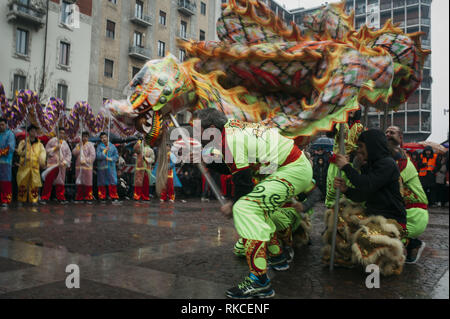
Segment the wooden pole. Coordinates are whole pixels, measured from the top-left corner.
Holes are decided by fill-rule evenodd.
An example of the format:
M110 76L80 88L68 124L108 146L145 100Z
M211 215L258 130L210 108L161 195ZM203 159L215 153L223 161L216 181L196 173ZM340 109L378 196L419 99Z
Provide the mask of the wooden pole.
M341 193L339 188L336 188L336 196L334 210L334 217L333 230L331 250L330 263L330 271L333 271L334 269L335 251L336 247L337 225L338 221L339 205ZM344 141L345 134L344 129L345 131L345 126L342 122L340 125L339 134L339 153L341 154L345 154L345 139ZM339 169L337 177L341 178L342 174L343 173Z

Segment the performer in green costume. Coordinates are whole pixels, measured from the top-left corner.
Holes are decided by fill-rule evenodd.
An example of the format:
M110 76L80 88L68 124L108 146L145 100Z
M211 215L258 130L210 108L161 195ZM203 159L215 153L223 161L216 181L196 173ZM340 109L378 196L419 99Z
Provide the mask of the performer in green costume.
M275 294L267 274L267 252L276 263L278 260L286 262L281 245L276 237L276 227L271 217L275 213L287 202L293 197L307 190L312 180L312 169L309 161L291 139L281 136L277 128L269 128L256 123L248 123L235 120L228 120L224 114L214 109L205 109L196 112L195 117L201 120L202 136L208 136L208 128L221 131L222 136L220 141L213 141L214 148L222 150L224 162L211 164L209 168L220 170L225 163L233 175L233 182L235 186L235 192L234 203L229 203L220 208L225 216L233 216L235 226L238 233L243 239L247 260L250 270L250 275L238 286L227 290L226 295L231 298L251 298L255 297L264 298L271 297ZM253 177L261 181L257 185L253 185ZM268 252L268 246L273 248Z
M392 126L387 129L385 133L393 156L396 161L399 168L402 182L401 192L405 205L407 216L407 255L405 263L417 263L425 246L425 243L417 238L425 231L427 226L429 217L428 212L428 200L421 183L416 168L406 153L401 147L403 143L403 131L398 127Z

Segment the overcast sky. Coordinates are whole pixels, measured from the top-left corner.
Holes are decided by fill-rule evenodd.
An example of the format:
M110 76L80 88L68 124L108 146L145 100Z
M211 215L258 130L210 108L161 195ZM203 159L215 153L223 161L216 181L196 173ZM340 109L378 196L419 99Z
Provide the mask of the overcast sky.
M432 50L432 75L433 79L432 90L432 133L428 140L440 143L447 139L449 127L449 115L448 110L444 116L444 109L449 110L449 0L433 0L431 10L431 22L432 26L431 30ZM309 8L321 5L326 1L319 0L274 0L281 4L285 4L287 9L292 9L302 7ZM337 2L332 0L328 0L328 2Z

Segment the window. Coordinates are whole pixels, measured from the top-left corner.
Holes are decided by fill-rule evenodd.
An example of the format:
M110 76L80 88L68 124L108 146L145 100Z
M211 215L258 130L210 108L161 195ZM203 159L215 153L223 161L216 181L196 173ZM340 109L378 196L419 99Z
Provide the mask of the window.
M135 9L135 17L137 17L141 19L143 18L143 15L144 5L142 1L137 0L136 2Z
M203 2L201 2L201 13L202 15L206 15L206 4Z
M18 28L16 34L16 53L18 53L24 55L28 55L28 34L29 34L27 30L25 30Z
M163 25L166 25L166 13L164 11L160 11L159 16L159 23Z
M67 100L68 86L64 84L58 84L57 89L57 97L63 100L65 106L67 106Z
M106 32L106 36L109 38L114 39L115 37L115 23L109 20L107 20Z
M114 3L112 4L117 4L117 0L109 0L109 2Z
M185 21L181 21L180 32L180 37L184 39L188 38L187 37L187 23Z
M139 32L135 31L134 36L133 45L139 47L143 48L143 34Z
M201 30L200 31L200 36L199 37L200 41L205 41L205 37L206 39L205 35L205 31Z
M112 60L106 59L105 60L105 65L104 72L104 76L108 78L112 78L113 76L114 62Z
M62 65L68 66L70 61L69 59L70 57L70 44L65 42L62 42L61 40L60 45L59 64Z
M163 57L165 56L165 42L162 41L158 41L158 56Z
M62 1L61 8L61 23L68 25L70 24L72 15L74 14L73 9L73 5L65 1Z
M16 74L14 76L13 88L13 92L15 95L17 91L21 90L25 90L26 86L26 77L22 75Z
M136 67L133 67L132 70L132 78L133 78L135 77L138 72L139 74L140 68Z
M179 60L182 62L184 62L186 57L186 53L184 49L180 49L179 52Z

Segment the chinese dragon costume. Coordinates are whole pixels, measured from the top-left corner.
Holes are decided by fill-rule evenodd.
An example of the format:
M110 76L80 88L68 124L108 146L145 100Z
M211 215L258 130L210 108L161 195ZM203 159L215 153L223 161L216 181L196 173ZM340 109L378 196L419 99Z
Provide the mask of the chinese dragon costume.
M180 41L179 45L187 51L188 61L180 62L170 54L162 59L148 61L129 84L127 101L109 101L105 107L112 115L111 128L124 135L130 135L139 132L145 135L146 143L152 146L159 145L167 128L168 113L175 114L184 110L193 111L205 108L216 108L231 118L247 122L258 122L271 127L277 127L284 136L294 139L298 146L309 144L317 133L330 131L336 123L346 123L350 112L358 110L361 105L382 110L396 110L418 88L422 80L422 71L425 60L431 51L422 50L420 38L422 33L406 34L389 20L380 30L374 30L364 25L358 32L354 28L354 13L347 15L345 11L345 3L330 4L305 17L300 25L293 24L287 25L262 2L255 0L229 0L222 8L222 14L217 23L217 33L220 41ZM91 133L98 133L106 127L109 118L101 113L95 117L87 103L77 103L68 117L64 116L60 99L53 99L45 106L41 106L38 96L30 91L20 91L10 106L7 101L0 85L0 101L2 110L11 128L17 127L29 114L30 120L49 133L60 117L69 136L75 136L81 120Z

